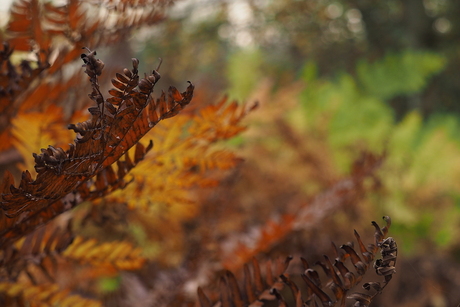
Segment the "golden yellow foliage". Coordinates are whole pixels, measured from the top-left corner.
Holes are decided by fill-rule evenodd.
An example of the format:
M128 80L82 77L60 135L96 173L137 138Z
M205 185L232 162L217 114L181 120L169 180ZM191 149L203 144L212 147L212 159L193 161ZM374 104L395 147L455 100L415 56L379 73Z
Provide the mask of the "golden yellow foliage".
M141 268L144 264L146 259L140 255L142 252L140 248L134 247L132 243L123 241L99 243L96 239L88 239L86 240L79 236L77 236L74 241L62 254L63 257L85 264L102 267L104 266L118 270L132 270Z
M13 298L20 296L32 306L42 307L49 306L72 307L98 307L102 306L101 302L99 301L81 297L81 296L70 293L70 290L61 290L58 285L53 283L36 285L20 283L0 282L0 293L4 293Z

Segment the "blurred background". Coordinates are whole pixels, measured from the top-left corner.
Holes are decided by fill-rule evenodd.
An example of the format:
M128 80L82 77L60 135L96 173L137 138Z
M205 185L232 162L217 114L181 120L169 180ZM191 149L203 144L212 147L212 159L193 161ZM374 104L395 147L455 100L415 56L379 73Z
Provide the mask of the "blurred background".
M364 152L385 156L373 179L363 183L366 187L359 199L336 207L309 227L265 250L269 255L274 250L319 256L329 250L329 241L342 242L352 239L352 228L365 233L370 222L388 214L394 219L390 234L397 239L400 255L395 280L373 306L455 306L460 303L458 270L460 258L459 230L460 196L460 76L460 2L452 0L423 0L266 1L262 0L212 1L178 1L168 13L169 18L154 29L141 31L132 41L132 48L147 67L155 67L159 57L163 58L164 77L172 79L162 84L180 84L185 76L196 84L199 100L212 101L225 94L239 101L260 101L260 108L247 117L248 131L230 144L245 160L215 193L223 205L240 209L234 218L235 229L243 229L289 212L300 203L308 207L317 196L351 174L354 162Z
M219 187L192 191L200 206L191 214L172 213L168 218L178 218L177 228L165 230L165 221L158 224L145 220L129 230L134 241L146 250L148 257L156 262L136 277L156 291L155 298L170 302L180 292L196 293L196 286L209 282L203 275L213 266L237 270L252 257L269 258L291 254L317 260L330 251L331 239L338 244L353 240L353 228L368 242L372 242L373 230L369 221L379 221L383 215L390 215L393 222L389 234L396 239L399 250L396 276L371 306L425 306L436 307L457 306L460 302L460 241L460 75L460 2L455 0L302 0L183 0L168 8L166 19L152 27L143 28L116 46L97 49L108 68L112 62L129 68L131 56L140 58L140 72L156 69L162 57L160 90L172 84L185 89L187 79L196 85L196 94L191 109L218 102L224 95L241 103L259 101L259 107L246 117L244 133L220 145L233 150L244 161L223 175ZM132 285L134 276L125 275Z

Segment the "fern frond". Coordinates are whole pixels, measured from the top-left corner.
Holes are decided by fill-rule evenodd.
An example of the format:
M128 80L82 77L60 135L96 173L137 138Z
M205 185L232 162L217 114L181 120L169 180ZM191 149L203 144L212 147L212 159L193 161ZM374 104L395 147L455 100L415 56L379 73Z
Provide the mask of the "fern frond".
M106 6L104 1L92 1L70 0L64 5L57 5L51 2L44 2L37 0L16 0L12 6L4 44L4 50L0 52L0 112L1 116L0 125L0 139L4 140L0 145L0 149L6 149L11 147L10 119L14 117L23 102L36 106L43 105L43 95L48 92L52 86L31 82L40 75L44 79L62 71L63 66L79 59L82 47L87 46L99 47L111 45L129 38L132 31L142 26L151 25L161 21L163 13L166 7L173 3L169 1L155 0L137 2L115 9L115 6ZM13 49L20 52L35 50L36 61L23 60L19 65L13 65L8 59L13 52ZM55 94L59 88L54 88ZM27 106L23 107L28 110Z
M129 89L122 102L115 104L105 101L99 90L98 77L102 72L104 64L99 60L95 58L95 51L82 56L85 63L86 72L90 78L93 90L90 96L98 105L89 109L92 116L88 121L74 125L68 127L77 133L77 138L67 151L50 146L39 155L35 154L35 169L38 174L35 181L28 171L24 172L19 187L14 187L11 176L4 182L1 206L4 211L5 216L3 220L16 218L21 214L25 214L21 218L22 223L29 224L31 219L41 220L62 210L67 210L79 203L72 191L87 182L93 176L118 160L133 146L154 126L161 120L174 116L190 102L193 96L193 84L189 85L186 92L181 93L171 86L168 95L163 93L159 99L155 100L150 97L154 85L160 76L155 70L152 75L140 80L138 84L139 90ZM133 70L125 70L125 76L130 79L137 80L137 60L133 60ZM0 225L8 227L12 224L17 227L17 221L11 221ZM11 230L3 227L0 231L3 235ZM58 207L49 211L51 205L61 202L65 202L54 206ZM71 203L70 207L63 203Z
M140 142L136 144L134 152L134 161L130 157L130 153L128 152L124 154L124 160L117 160L115 169L111 164L97 173L96 177L91 178L85 185L80 185L77 190L81 198L85 201L97 199L107 195L118 189L123 189L133 180L127 181L125 180L125 176L138 164L153 147L153 143L151 141L146 148Z
M257 107L257 103L250 107L249 109L244 106L240 106L235 102L227 103L227 98L225 97L217 104L208 106L202 109L197 116L201 120L196 120L192 126L189 129L190 134L198 136L210 142L224 139L228 139L240 133L245 130L245 127L240 125L241 121L247 113Z
M235 103L226 106L226 99L222 99L218 104L206 106L200 114L194 115L185 114L178 116L174 122L170 121L164 123L146 136L152 139L156 145L155 152L151 152L143 163L143 167L134 169L132 173L134 180L133 184L127 187L126 194L136 196L126 200L131 208L141 208L145 209L154 204L163 203L169 206L191 203L186 189L196 186L214 186L219 182L204 173L210 170L231 168L240 161L234 154L228 151L211 149L215 142L219 140L223 140L246 129L241 124L242 119L248 111L245 105L240 107ZM113 196L118 201L123 201L123 196L119 193ZM156 171L156 176L151 176L152 171Z
M197 148L197 154L193 155L186 155L183 159L183 164L185 168L189 168L196 167L200 173L204 173L208 170L216 169L223 170L229 169L235 166L237 163L242 161L242 159L232 152L227 150L206 150L206 148Z
M21 274L26 275L30 281L37 285L39 281L55 282L54 277L56 273L57 267L56 259L63 250L72 243L73 235L70 228L62 230L58 227L42 227L36 231L22 238L13 244L4 246L0 253L0 267L5 268L2 272L2 279L13 280L19 280Z
M254 256L267 251L287 235L292 232L295 220L295 215L287 214L280 218L280 221L270 220L261 228L258 236L249 246L241 243L237 244L236 248L230 252L226 252L228 256L222 260L222 265L227 269L232 271L240 268L243 264L248 262Z
M11 12L12 17L7 26L8 41L17 50L27 51L32 50L48 50L48 55L53 51L58 54L48 73L53 74L61 69L66 64L78 58L82 47L90 45L95 48L114 44L128 38L131 31L143 26L155 24L162 20L164 9L172 3L159 0L144 1L133 3L126 9L122 7L118 9L114 6L108 6L102 1L89 2L78 0L70 0L64 5L56 5L51 2L43 3L37 0L17 0L13 5ZM60 42L58 46L55 42Z
M63 290L59 288L59 285L52 283L50 284L34 285L19 283L0 282L0 294L15 298L18 297L32 306L51 306L74 307L80 306L97 307L101 307L102 303L99 301L86 298L73 294L68 290Z
M275 300L276 296L272 293L273 289L280 290L285 286L279 276L283 274L288 267L292 257L288 257L284 260L278 259L273 267L271 261L265 262L265 274L263 275L259 262L254 257L252 261L252 266L244 265L244 280L242 288L239 286L236 278L230 271L226 271L224 276L220 278L219 286L220 298L213 304L220 304L223 306L262 306L265 301ZM201 306L212 306L211 301L201 288L198 288L198 298Z
M314 269L305 259L301 258L304 271L301 275L304 285L297 284L291 277L284 273L291 259L291 256L283 263L278 262L274 273L272 276L271 263L267 261L266 280L262 279L259 263L253 257L253 276L251 276L249 267L244 264L244 278L240 283L245 291L241 290L234 275L228 271L221 279L219 288L220 298L209 299L201 288L198 289L198 300L202 306L213 306L211 302L229 306L263 306L267 300L277 300L279 306L287 307L289 300L284 299L282 290L285 285L291 290L294 300L295 307L312 306L345 306L347 298L357 301L353 306L362 307L367 307L374 297L383 291L394 275L397 255L397 248L395 240L391 237L385 238L392 221L387 216L383 218L388 224L381 229L376 222L371 222L375 229L375 243L365 247L359 235L355 230L355 237L358 243L357 250L350 244L341 245L340 252L333 243L333 249L335 253L335 257L332 262L328 256L324 256L324 261L316 262L323 274ZM348 292L362 281L363 277L369 270L374 260L373 267L378 275L384 278L383 282L364 282L363 287L369 293L354 293L348 296ZM354 269L351 270L347 268L346 262L350 262ZM374 261L379 250L382 258ZM323 281L325 275L327 280Z
M355 231L355 236L359 246L359 251L357 251L350 245L342 245L340 248L343 253L339 253L335 246L336 256L333 264L327 256L324 256L325 262L316 262L321 268L329 279L326 283L322 284L318 272L311 267L305 259L302 259L305 271L302 277L308 288L307 298L302 305L295 306L317 306L320 302L324 306L345 306L346 298L356 300L354 306L361 307L367 307L374 297L383 291L395 272L395 267L397 255L397 245L392 237L385 238L391 223L390 217L383 217L387 224L385 227L381 228L375 222L371 222L375 229L375 244L371 244L366 248L360 238L359 234ZM370 267L371 263L375 258L378 251L382 254L382 259L378 259L374 262L373 266L377 274L384 277L383 282L369 282L362 285L364 289L372 292L364 293L354 293L347 296L348 291L361 282ZM300 292L298 288L294 287L290 287L294 297L298 297ZM354 272L346 267L345 262L349 258L354 268ZM282 275L282 279L289 285L293 283L288 277ZM281 295L277 294L278 298L283 301ZM326 291L331 291L333 296L329 295Z
M86 240L81 237L77 236L73 242L62 254L62 256L80 263L93 265L94 266L104 266L113 268L117 270L132 270L141 268L145 263L146 259L141 256L141 249L134 247L131 243L122 241L116 242L112 242L98 243L97 240L93 239Z

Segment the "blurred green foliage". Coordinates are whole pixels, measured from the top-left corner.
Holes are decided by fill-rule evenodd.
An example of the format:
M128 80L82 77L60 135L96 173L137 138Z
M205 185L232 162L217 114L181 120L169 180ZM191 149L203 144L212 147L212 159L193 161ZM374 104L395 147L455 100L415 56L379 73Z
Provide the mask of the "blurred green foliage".
M364 89L369 95L384 99L390 99L396 96L413 94L419 92L426 86L429 76L440 71L446 63L445 58L437 54L430 52L413 51L407 50L399 53L388 53L384 58L373 63L363 60L359 61L357 65L357 79Z
M101 293L110 293L115 291L119 289L121 284L121 280L120 276L116 275L118 276L112 277L100 278L98 281L98 288Z
M228 91L230 98L242 101L248 98L249 95L257 85L261 77L261 72L260 68L262 63L262 55L259 49L249 49L247 50L239 50L229 56L227 67L227 78L229 82Z
M392 109L386 101L397 95L420 93L428 82L431 76L441 71L445 62L444 58L436 54L405 51L400 53L392 53L373 63L363 61L358 64L356 77L343 72L333 81L318 77L316 64L310 62L305 65L303 71L303 80L306 84L306 88L301 95L301 113L294 109L290 115L304 133L311 134L320 132L326 137L326 141L333 155L336 167L344 174L348 172L357 153L363 149L377 153L386 151L387 157L380 173L385 191L375 196L375 205L377 210L393 217L395 226L391 232L405 243L400 246L406 252L421 251L429 246L450 247L459 229L460 216L457 201L460 197L460 144L457 132L460 122L456 116L439 114L432 115L425 123L419 111L411 111L400 121L396 121Z

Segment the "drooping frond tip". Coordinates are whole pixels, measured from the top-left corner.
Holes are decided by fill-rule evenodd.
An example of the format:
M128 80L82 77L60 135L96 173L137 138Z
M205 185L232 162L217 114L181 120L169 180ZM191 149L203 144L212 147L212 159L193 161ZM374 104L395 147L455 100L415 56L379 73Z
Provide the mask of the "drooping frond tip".
M85 65L81 66L86 68L85 73L86 73L91 77L94 75L100 76L105 65L101 60L96 58L97 53L95 50L93 51L86 47L81 48L88 50L88 54L81 54L81 59L83 60L84 64Z

